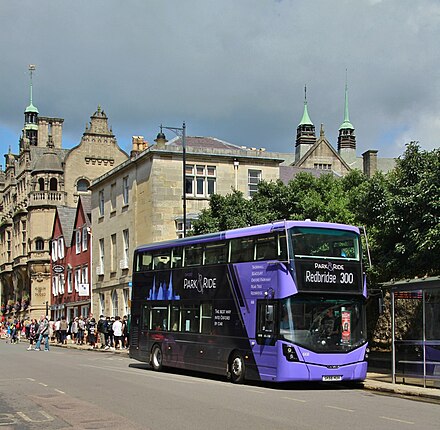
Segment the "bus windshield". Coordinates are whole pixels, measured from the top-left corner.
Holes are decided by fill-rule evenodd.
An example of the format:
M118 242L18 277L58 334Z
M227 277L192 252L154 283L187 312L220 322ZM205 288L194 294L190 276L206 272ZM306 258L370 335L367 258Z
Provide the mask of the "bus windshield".
M291 243L293 255L300 258L314 258L347 259L356 261L360 261L360 242L359 235L354 232L350 231L332 229L301 227L294 227L290 229Z
M311 298L298 298L293 296L281 301L280 336L284 339L315 352L345 352L353 349L366 342L366 320L363 311L363 303L361 299L328 299L309 297Z

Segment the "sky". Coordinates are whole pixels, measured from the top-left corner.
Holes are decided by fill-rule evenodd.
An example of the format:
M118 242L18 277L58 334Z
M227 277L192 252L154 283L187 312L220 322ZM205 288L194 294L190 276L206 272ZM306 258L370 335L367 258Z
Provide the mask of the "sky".
M215 137L240 146L264 148L268 151L293 152L297 127L303 114L305 84L307 88L308 112L318 134L322 123L328 140L336 147L338 130L344 119L344 90L348 82L350 120L355 128L358 155L369 149L377 149L380 157L397 157L403 153L406 143L416 139L424 150L439 148L440 124L440 2L436 0L158 0L29 0L11 1L1 0L0 5L0 153L18 153L18 142L24 122L24 110L29 104L29 64L37 65L33 77L33 102L41 116L64 118L63 147L69 148L79 144L90 117L100 105L107 115L119 145L129 153L132 135L141 135L152 144L161 126L180 127L185 120L188 135ZM171 131L165 131L168 139L175 137Z

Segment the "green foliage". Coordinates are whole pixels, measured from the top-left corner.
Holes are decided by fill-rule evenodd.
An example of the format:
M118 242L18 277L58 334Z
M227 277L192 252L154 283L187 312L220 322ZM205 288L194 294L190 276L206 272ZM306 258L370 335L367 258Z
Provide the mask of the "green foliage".
M370 242L375 268L375 274L378 281L436 274L440 273L440 260L432 257L440 255L440 150L428 152L421 150L416 142L411 142L402 157L398 159L395 169L387 175L377 174L358 188L358 194L353 200L353 209L358 220L368 227Z
M372 283L408 277L440 274L440 150L421 151L417 143L411 142L394 169L388 174L377 173L369 180L359 171L352 171L342 179L330 174L322 175L317 178L308 173L299 173L286 185L280 181L260 183L257 192L252 199L245 198L241 192L235 191L225 196L215 195L211 197L209 208L202 211L200 218L195 223L195 234L219 231L286 219L295 220L309 219L313 220L366 226L373 264L370 274Z
M202 210L200 217L194 223L194 234L200 234L238 228L263 223L268 221L262 215L254 211L252 205L252 201L244 198L242 193L238 191L233 192L224 196L216 194L211 196L209 208Z
M342 180L330 174L323 175L317 178L308 173L300 173L286 185L280 181L272 182L261 182L255 195L249 200L244 197L241 192L235 191L225 196L215 195L211 197L210 207L202 212L200 217L194 224L195 234L218 231L286 219L310 219L318 221L323 221L343 223L354 223L354 214L349 208L350 201L349 194L346 189L350 183L354 184L361 182L357 173L353 173L349 178Z

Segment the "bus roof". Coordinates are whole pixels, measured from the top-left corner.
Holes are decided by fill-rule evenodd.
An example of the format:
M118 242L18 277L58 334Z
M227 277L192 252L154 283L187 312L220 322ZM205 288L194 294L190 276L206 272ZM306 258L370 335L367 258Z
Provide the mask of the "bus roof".
M294 227L300 227L321 228L352 231L359 234L359 228L354 226L343 224L320 222L307 220L305 221L279 221L271 223L241 228L219 232L206 234L171 240L152 243L138 246L135 251L142 251L166 248L172 246L183 246L197 243L201 243L217 241L228 239L255 235L266 234L276 231L280 231Z

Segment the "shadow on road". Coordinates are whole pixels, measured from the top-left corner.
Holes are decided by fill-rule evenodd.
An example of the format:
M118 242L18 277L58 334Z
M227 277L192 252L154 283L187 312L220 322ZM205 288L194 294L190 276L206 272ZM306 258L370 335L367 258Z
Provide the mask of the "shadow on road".
M256 381L245 381L245 385L249 386L266 388L281 391L313 391L317 390L322 391L328 390L328 391L352 389L363 389L363 383L350 381L337 383L333 382L284 382L280 383ZM206 373L199 371L186 370L177 368L172 368L164 367L161 372L162 373L173 375L180 375L200 379L200 380L205 379L227 383L231 383L225 375L215 375ZM147 371L155 372L148 363L130 363L128 367L136 369L143 369Z

